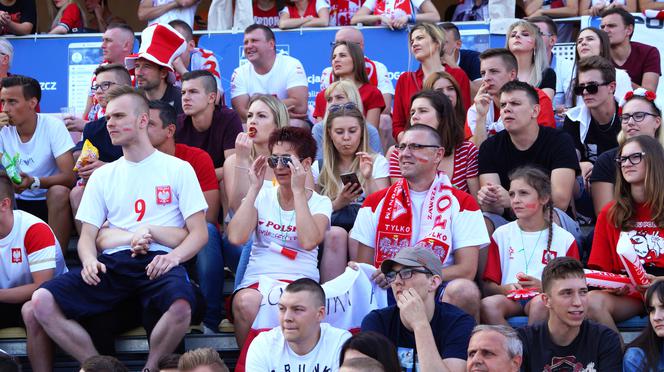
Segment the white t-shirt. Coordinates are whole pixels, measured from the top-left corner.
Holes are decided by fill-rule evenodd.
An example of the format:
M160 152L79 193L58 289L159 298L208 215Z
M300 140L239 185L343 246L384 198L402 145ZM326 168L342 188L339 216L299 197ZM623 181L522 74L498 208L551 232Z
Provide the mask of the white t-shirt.
M319 340L315 347L306 355L299 355L293 352L284 338L281 327L276 327L269 331L261 333L254 339L248 349L246 361L246 371L267 371L278 372L317 371L321 372L328 371L337 371L339 367L339 357L342 345L351 335L349 331L333 327L325 322L320 324L321 331Z
M500 285L518 282L516 275L521 272L534 277L540 278L547 262L556 257L570 256L578 259L579 257L576 241L573 235L554 223L552 240L550 249L551 257L545 257L548 239L548 229L535 232L526 232L521 230L515 220L498 228L494 231L489 248L488 259L484 275L495 279L500 278Z
M263 275L278 280L294 280L304 277L319 281L318 260L318 247L308 251L301 247L298 241L296 226L295 210L286 211L281 208L278 201L278 187L272 188L263 187L257 196L254 205L257 210L258 221L254 233L250 259L243 279L239 288L247 287L259 281L259 277ZM328 226L332 211L332 205L329 198L313 192L307 203L312 216L323 215L328 218ZM296 258L293 260L280 253L273 251L284 247L297 252Z
M26 212L19 210L13 210L14 222L12 229L6 237L0 239L0 289L7 289L33 283L32 273L55 268L54 276L67 272L61 248L50 227L40 219Z
M384 156L380 154L375 154L372 172L372 179L374 180L382 178L389 178L389 166L388 162ZM315 184L318 184L319 170L318 159L313 164L311 168ZM362 203L366 197L366 193L363 193L362 196L356 199L354 203ZM343 184L340 180L339 184L343 187Z
M408 3L407 1L401 0L366 0L362 6L367 8L375 14L381 14L385 13L390 14L394 14L396 15L402 12L409 15L415 13L420 10L421 6L426 0L412 0ZM410 10L411 4L415 6L416 11ZM377 4L379 6L377 12ZM407 8L411 11L406 11Z
M243 95L247 95L251 96L258 93L274 95L281 100L288 98L288 89L301 86L307 87L308 83L305 71L300 61L290 56L277 54L275 61L271 70L266 74L262 75L257 73L251 63L247 63L235 69L231 78L231 99Z
M200 1L195 4L185 8L178 7L178 8L168 11L160 16L147 22L148 25L155 23L163 24L167 24L174 20L181 20L185 22L193 29L194 25L194 19L198 5L199 5ZM157 6L166 4L174 2L176 0L152 0L153 6Z
M193 169L190 164L177 158L155 150L152 154L138 163L127 161L124 157L98 168L89 179L76 217L79 221L91 224L99 228L107 219L111 226L125 230L132 231L145 224L183 228L186 219L195 213L207 210L207 204ZM151 243L151 250L170 252L172 247ZM105 250L104 253L109 254L131 248L127 245Z
M394 95L395 91L394 86L389 78L388 73L387 67L383 64L375 60L371 60L375 66L375 71L371 71L372 67L370 63L366 63L366 67L370 67L369 76L368 77L371 82L372 74L376 74L377 82L377 88L380 90L381 94L389 94ZM332 67L326 67L321 74L320 91L328 88L332 81Z
M34 177L47 177L59 173L56 162L57 158L73 148L74 144L70 135L62 121L54 117L38 114L35 132L30 140L26 142L22 142L16 128L12 126L6 126L0 129L0 154L6 153L12 157L18 152L20 159L20 171ZM40 189L33 191L28 189L16 196L18 199L29 200L45 200L47 189Z
M566 93L570 86L572 79L572 75L575 68L573 61L560 56L555 56L555 65L550 66L554 69L556 76L556 90L553 102L554 108L558 105L565 105L565 99Z
M453 189L452 211L450 213L452 242L451 243L451 253L443 263L444 267L454 264L454 251L460 248L485 245L489 242L489 238L484 221L482 213L473 198L468 194L457 189ZM376 233L382 208L385 201L386 189L371 195L359 211L354 225L350 233L350 237L367 246L376 249ZM417 192L409 190L410 194L413 220L411 226L412 232L410 245L414 246L421 238L420 231L422 208L427 196L428 191ZM374 197L381 193L380 201Z

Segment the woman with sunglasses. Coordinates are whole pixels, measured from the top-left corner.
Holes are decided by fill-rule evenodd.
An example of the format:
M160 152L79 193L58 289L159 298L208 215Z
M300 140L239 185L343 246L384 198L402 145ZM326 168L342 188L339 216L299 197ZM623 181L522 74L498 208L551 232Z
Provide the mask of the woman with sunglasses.
M664 150L657 140L648 136L637 136L628 139L621 145L615 160L620 168L620 173L617 179L613 201L603 208L597 220L592 248L588 264L589 268L617 274L624 271L623 259L617 253L618 245L625 244L633 247L638 259L642 264L648 278L651 282L659 276L664 280L664 256L660 253L664 247L664 179ZM644 313L643 302L640 296L629 295L627 287L613 290L598 290L590 292L588 296L588 317L618 331L616 323ZM638 291L643 293L648 286L637 286Z
M438 170L445 172L455 187L470 194L476 198L479 187L478 160L479 152L476 146L471 142L464 139L464 129L463 122L458 121L451 103L447 96L437 91L425 90L413 96L411 107L411 118L409 126L423 124L434 128L442 138L445 151L443 160L439 164ZM392 182L396 182L401 176L399 165L399 148L392 147L388 152L387 157L389 161L389 171Z
M304 277L319 281L318 260L318 246L323 240L329 225L332 208L331 200L304 186L316 151L316 144L308 130L294 127L284 127L271 133L268 142L270 156L261 155L256 158L248 172L249 185L247 193L227 229L230 242L236 245L244 244L253 236L251 255L244 277L232 300L232 310L237 343L242 348L259 309L262 296L257 289L260 276L288 282ZM278 186L273 188L262 187L268 167L273 170Z
M428 76L423 85L424 90L430 90L439 91L449 98L453 106L457 122L462 124L465 123L467 111L464 108L460 98L462 94L458 83L455 78L445 71L440 71Z
M573 89L578 79L578 63L581 59L593 56L601 56L611 61L610 46L608 35L602 30L592 27L586 27L580 31L576 43L575 53L576 55L575 60L577 64L573 75L575 78L571 83L570 88L566 96L565 106L569 108L582 101L578 94L573 94ZM631 79L625 70L616 68L616 86L614 94L618 102L624 97L626 93L632 90L632 84Z
M511 51L517 59L518 65L518 80L525 82L545 92L553 102L556 86L556 73L549 65L546 55L546 49L539 28L528 21L521 20L512 24L508 29L506 43L505 47Z
M317 152L316 159L323 159L323 142L324 124L326 121L326 116L331 106L336 105L340 107L346 104L353 104L362 112L364 112L361 95L355 84L347 80L342 80L331 83L329 87L325 89L326 110L322 120L314 125L312 129L312 134L317 144ZM373 125L367 125L366 127L368 134L368 144L373 151L378 153L382 152L381 138L378 129Z
M623 360L623 372L647 372L664 371L664 285L664 281L657 281L652 284L645 293L645 306L649 321L638 337L632 341L627 347Z
M462 90L459 98L465 110L469 108L471 103L470 92L470 82L465 72L461 69L443 65L440 58L442 49L445 44L445 35L434 23L421 23L414 26L409 33L409 42L410 52L421 65L416 72L405 72L400 75L395 90L393 113L393 137L398 142L400 135L406 127L410 117L410 105L412 96L423 89L423 82L431 75L440 71L446 71L456 80Z
M620 118L621 126L621 131L617 138L620 144L626 139L638 136L647 136L658 139L660 143L664 143L663 138L664 134L661 128L662 121L661 110L655 103L655 94L640 88L633 92L629 92L621 102L621 114ZM600 155L595 162L589 181L591 185L593 205L596 215L612 200L616 181L616 165L614 160L619 152L617 147Z
M380 114L385 107L385 101L379 89L375 86L369 83L365 67L364 54L359 44L353 42L339 41L333 46L331 59L332 69L332 73L335 81L349 81L353 83L359 91L363 106L363 113L366 118L366 121L377 128L380 118ZM330 96L326 96L326 90L322 90L316 95L314 115L315 121L321 121L325 115Z
M357 260L357 241L349 243L348 234L354 223L360 207L365 197L390 185L388 175L388 162L382 155L375 153L369 148L366 129L367 125L362 114L355 105L350 103L341 106L337 105L330 106L326 119L323 140L323 159L315 161L312 167L313 176L322 195L329 197L332 201L333 212L331 220L332 228L326 233L321 268L321 282L326 282L342 274L347 264L349 252L351 261Z

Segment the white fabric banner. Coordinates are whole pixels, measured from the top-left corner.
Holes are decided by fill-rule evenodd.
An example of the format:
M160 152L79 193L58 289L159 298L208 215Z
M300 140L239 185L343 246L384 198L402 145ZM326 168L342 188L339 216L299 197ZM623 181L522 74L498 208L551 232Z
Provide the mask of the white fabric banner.
M348 330L359 329L363 318L372 310L387 307L387 292L376 285L370 278L371 274L376 270L373 266L366 264L358 264L361 269L355 270L348 268L340 276L322 285L326 295L326 317L324 321L335 327ZM252 327L256 330L279 327L279 316L278 303L282 293L287 284L267 277L260 277L259 282L259 290L263 296L260 308Z

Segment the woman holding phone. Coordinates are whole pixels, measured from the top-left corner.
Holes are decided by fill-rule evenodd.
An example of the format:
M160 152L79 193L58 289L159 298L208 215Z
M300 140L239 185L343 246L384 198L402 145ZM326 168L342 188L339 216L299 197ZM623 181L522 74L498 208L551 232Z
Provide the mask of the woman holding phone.
M331 221L332 227L326 234L321 267L321 282L329 281L344 272L350 251L350 260L356 259L356 246L349 247L348 233L354 224L355 218L365 196L389 186L388 164L386 158L372 151L368 145L367 124L362 113L354 103L329 106L323 134L323 159L313 163L312 173L322 195L329 197L332 201L333 212Z

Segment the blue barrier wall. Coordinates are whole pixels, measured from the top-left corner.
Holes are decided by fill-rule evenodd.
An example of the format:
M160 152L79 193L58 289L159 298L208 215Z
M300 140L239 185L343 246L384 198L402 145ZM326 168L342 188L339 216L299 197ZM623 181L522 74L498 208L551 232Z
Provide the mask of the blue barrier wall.
M60 112L60 107L73 106L77 107L76 112L80 114L83 108L90 83L91 72L101 60L100 33L82 36L16 38L10 39L15 49L15 55L11 73L31 76L40 81L43 91L41 107L43 112ZM337 28L307 30L276 31L277 45L278 51L289 54L302 61L308 77L311 103L319 89L320 75L323 69L330 65L330 44L334 39ZM395 84L401 72L415 70L418 66L417 62L409 59L407 40L407 31L391 31L383 28L367 27L362 30L365 38L365 52L368 57L384 63L388 68L390 76ZM230 77L233 71L239 64L242 57L242 33L212 33L200 35L199 46L214 51L220 61L223 88L228 92L230 88ZM464 48L481 51L493 46L504 46L504 37L490 37L488 23L460 23Z

